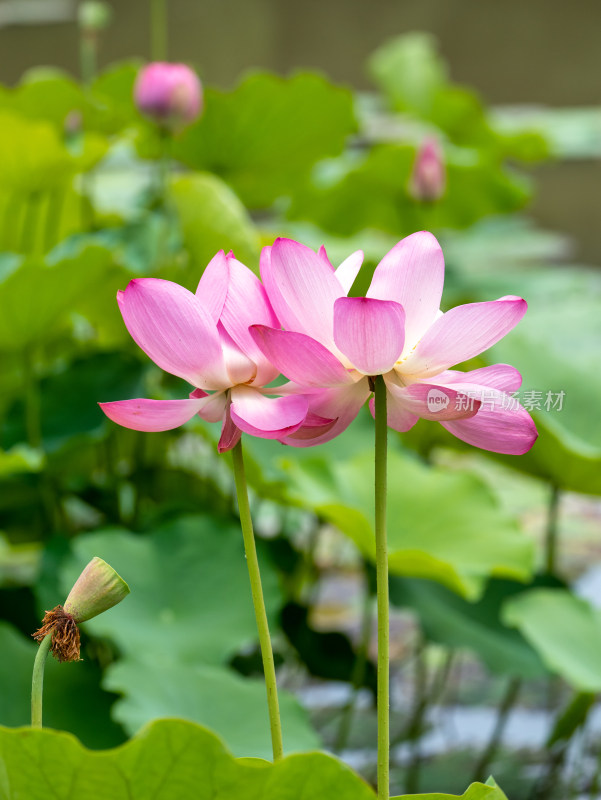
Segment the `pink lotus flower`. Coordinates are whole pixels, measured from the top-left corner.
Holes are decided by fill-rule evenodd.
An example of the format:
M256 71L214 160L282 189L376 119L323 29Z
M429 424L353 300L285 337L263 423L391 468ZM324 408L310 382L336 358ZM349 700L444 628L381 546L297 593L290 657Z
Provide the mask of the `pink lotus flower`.
M154 62L142 68L138 74L134 89L134 97L136 105L142 113L157 122L168 127L176 128L194 121L199 116L202 106L202 87L200 81L194 71L184 64L161 62Z
M258 323L250 331L264 355L309 398L309 409L319 416L337 420L332 427L309 441L284 439L288 444L311 445L330 440L348 426L372 392L371 377L382 374L387 388L388 425L398 431L408 431L420 417L440 422L452 434L474 446L501 453L526 453L537 437L536 427L527 412L508 395L521 385L521 375L513 367L502 364L464 372L448 369L481 353L503 337L524 315L527 305L523 299L511 295L494 301L461 305L443 314L439 309L444 279L444 260L440 246L432 233L418 232L400 241L377 266L367 297L347 297L364 255L356 252L334 271L322 248L319 255L301 244L280 238L261 255L261 274L272 308L285 329Z
M435 138L429 137L424 140L417 153L409 184L409 192L412 198L419 201L436 201L443 195L446 185L446 171L443 154L440 145Z
M249 325L258 322L273 328L279 324L258 278L231 255L225 256L221 250L209 263L194 294L176 283L153 278L132 280L117 298L126 327L138 345L162 369L189 382L195 388L187 399L164 400L138 399L101 403L101 408L110 419L125 427L141 431L164 431L180 426L197 414L209 422L223 421L218 450L223 452L235 446L243 432L264 438L290 438L303 425L302 437L319 435L333 423L308 413L308 399L300 395L269 397L283 394L278 388L264 388L280 374L264 356L249 332Z

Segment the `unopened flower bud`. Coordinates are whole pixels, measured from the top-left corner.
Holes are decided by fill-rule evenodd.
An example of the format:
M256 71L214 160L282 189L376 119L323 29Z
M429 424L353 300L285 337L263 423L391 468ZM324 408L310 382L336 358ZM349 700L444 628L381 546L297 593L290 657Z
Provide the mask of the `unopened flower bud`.
M64 120L63 128L66 138L72 138L76 137L82 132L83 124L83 119L81 111L74 109L69 111Z
M78 22L81 29L87 33L95 33L104 29L110 24L112 13L112 9L107 3L100 0L85 0L78 6Z
M431 202L440 199L446 189L446 170L443 153L437 140L432 137L424 140L417 153L409 183L409 193L414 200Z
M166 127L177 128L193 122L200 114L202 106L202 85L194 71L184 64L154 62L142 68L137 77L134 89L134 98L137 106L143 114Z
M98 557L94 557L85 568L71 590L63 606L59 605L50 611L46 611L41 628L33 634L34 639L41 641L48 635L52 636L52 652L59 661L77 661L80 656L80 639L78 623L88 620L109 609L123 600L130 590L127 584L112 567Z

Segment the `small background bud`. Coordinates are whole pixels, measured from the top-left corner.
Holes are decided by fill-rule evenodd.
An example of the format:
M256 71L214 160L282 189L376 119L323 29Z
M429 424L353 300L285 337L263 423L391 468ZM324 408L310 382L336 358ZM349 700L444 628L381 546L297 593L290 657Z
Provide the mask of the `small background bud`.
M177 128L194 121L200 114L202 106L202 85L195 72L186 65L163 62L154 62L141 69L137 77L134 89L134 98L137 106L143 114L166 127Z
M409 183L409 194L416 201L436 201L443 195L446 187L446 169L442 150L437 140L433 138L427 138L423 142L417 153Z
M64 609L78 623L88 620L107 610L121 601L130 591L127 584L109 564L95 556L84 569L71 590L64 604Z
M97 0L85 0L79 5L77 14L78 22L82 31L92 33L100 31L106 28L110 24L112 16L112 10L108 3Z
M78 136L82 133L83 125L83 117L81 111L73 109L66 115L63 126L65 135L69 138L73 138Z

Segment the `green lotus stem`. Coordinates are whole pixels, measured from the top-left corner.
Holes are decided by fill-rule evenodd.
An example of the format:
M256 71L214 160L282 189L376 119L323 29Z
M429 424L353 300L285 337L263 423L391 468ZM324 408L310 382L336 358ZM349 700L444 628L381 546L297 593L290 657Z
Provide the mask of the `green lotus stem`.
M414 694L413 709L406 734L411 743L411 759L407 769L405 788L406 794L415 794L418 790L422 758L421 754L420 741L429 704L430 698L428 690L428 672L425 654L426 642L423 634L420 630L417 638L414 659L415 673L414 678Z
M374 381L375 409L375 522L378 649L377 662L377 711L378 733L377 776L377 800L389 800L389 743L390 739L389 722L389 597L386 513L387 509L387 417L386 388L383 378L380 374Z
M31 726L37 728L42 728L43 689L44 669L47 656L50 649L52 639L52 635L48 634L39 645L34 664L32 679L31 710Z
M552 486L549 501L546 532L545 543L545 554L546 570L548 574L552 575L556 573L557 561L558 529L558 514L559 508L560 492L557 486Z
M517 700L522 684L522 680L518 677L514 676L509 678L505 691L498 708L495 724L488 743L480 755L475 766L472 778L472 782L484 780L488 777L487 773L489 765L493 760L500 746L509 715Z
M334 749L335 753L340 753L346 746L350 731L359 691L365 680L368 657L369 645L372 633L372 605L373 595L369 585L369 578L366 573L366 578L360 639L351 676L351 685L352 689L351 696L343 710ZM364 573L368 572L364 564Z
M34 253L36 245L35 237L37 232L41 198L40 192L34 191L27 196L24 205L24 213L21 232L19 249L21 253L28 254Z
M167 61L167 13L166 0L151 0L151 57L152 61Z
M23 367L25 406L25 425L28 445L32 448L39 448L42 442L41 421L41 400L39 388L39 384L36 373L34 355L32 348L26 348L23 354Z
M240 518L251 588L252 597L264 670L274 762L283 757L282 735L274 660L264 600L249 503L241 440L232 450L233 466Z

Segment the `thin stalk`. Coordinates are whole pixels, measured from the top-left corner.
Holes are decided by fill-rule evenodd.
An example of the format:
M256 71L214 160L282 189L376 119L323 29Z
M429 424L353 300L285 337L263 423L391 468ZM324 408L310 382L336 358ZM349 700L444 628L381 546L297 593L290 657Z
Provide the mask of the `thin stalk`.
M508 682L506 689L498 708L496 720L491 736L488 743L482 752L477 762L473 773L472 782L484 780L488 777L485 772L494 758L502 740L502 739L510 713L515 704L521 688L521 679L518 677L511 677Z
M431 701L433 706L441 703L445 689L446 689L455 659L455 651L451 648L447 654L434 679L431 690Z
M167 5L166 0L151 0L151 57L152 61L163 61L167 60Z
M425 655L426 644L422 633L418 633L415 651L414 697L412 714L407 729L406 735L411 743L411 759L407 769L405 788L406 793L412 794L418 791L420 770L422 757L421 758L420 738L422 734L429 700L428 685L428 673Z
M34 355L30 348L27 348L23 355L24 384L25 406L25 422L27 442L30 447L35 449L40 447L42 442L41 427L41 401L38 381L35 370Z
M375 401L375 528L376 550L376 578L378 630L377 682L378 753L377 760L377 800L388 800L389 796L390 726L389 673L389 597L386 513L387 507L387 422L386 387L383 378L380 374L373 381Z
M557 486L552 486L549 501L546 531L545 542L545 561L547 573L551 575L556 573L557 561L558 529L558 517L560 496L560 492Z
M60 223L62 216L64 204L66 197L66 185L60 185L50 193L47 201L44 225L43 242L43 251L48 252L59 239L60 233Z
M163 223L160 229L156 249L156 266L159 267L169 252L169 246L174 223L173 209L169 203L168 193L169 177L171 165L171 135L167 128L159 127L159 140L160 154L156 166L156 204L163 219Z
M52 638L52 634L48 634L39 645L34 663L32 679L31 710L31 726L37 728L42 728L43 689L44 669L46 660L51 644Z
M351 696L342 713L334 749L335 753L340 753L346 746L350 732L359 690L364 683L368 658L369 646L372 633L372 603L373 595L367 584L365 588L359 647L356 654L351 677L351 683L352 691Z
M41 197L40 192L31 192L26 199L22 227L20 237L19 251L26 254L30 254L34 252L36 243L35 238L37 230Z
M283 755L282 735L274 660L264 600L249 503L241 441L232 449L233 468L239 511L256 621L264 670L274 761L281 759Z

